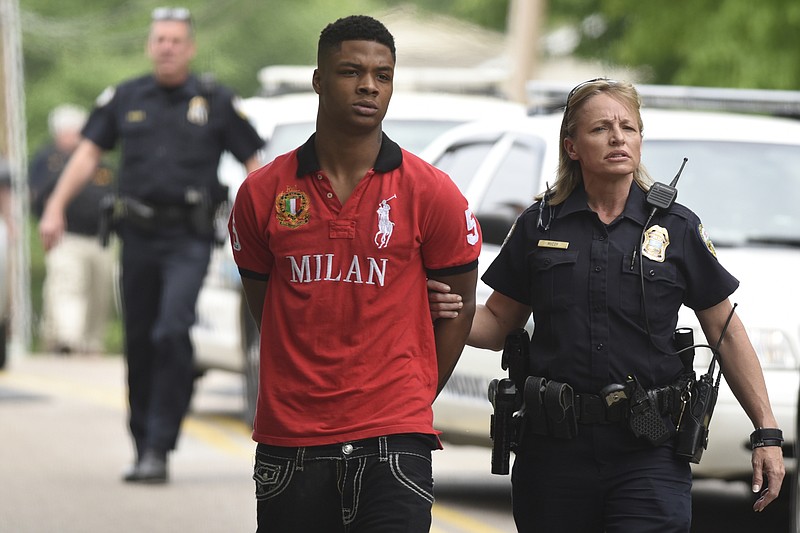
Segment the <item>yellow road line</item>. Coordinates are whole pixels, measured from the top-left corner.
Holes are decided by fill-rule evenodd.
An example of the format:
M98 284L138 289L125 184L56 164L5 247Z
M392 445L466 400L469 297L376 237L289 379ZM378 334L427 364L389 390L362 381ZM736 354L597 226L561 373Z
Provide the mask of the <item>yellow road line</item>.
M14 387L23 388L29 391L44 394L66 396L121 411L127 408L124 389L120 387L88 387L84 384L58 377L46 377L29 374L14 373L0 376L0 383L5 382ZM254 444L248 439L244 444L238 441L237 437L249 438L249 431L244 423L239 423L219 417L200 417L190 414L184 420L183 431L208 444L234 456L250 458L254 455Z
M464 514L439 504L434 504L432 511L433 516L438 522L450 525L456 527L460 531L471 533L507 533L507 532L494 528L483 523Z
M233 436L226 432L215 423L210 423L190 415L184 419L182 428L184 432L213 447L234 456L251 459L255 456L255 443L250 440L243 442L241 433Z
M29 392L72 397L97 405L121 411L127 410L124 387L103 387L91 386L61 377L45 377L31 374L0 372L0 385L24 389ZM183 429L186 433L216 449L237 457L250 459L254 457L255 444L249 440L250 430L246 423L219 416L197 416L189 414L184 421ZM454 527L459 533L505 533L457 511L435 503L431 513L437 524L431 527L430 533L451 533Z

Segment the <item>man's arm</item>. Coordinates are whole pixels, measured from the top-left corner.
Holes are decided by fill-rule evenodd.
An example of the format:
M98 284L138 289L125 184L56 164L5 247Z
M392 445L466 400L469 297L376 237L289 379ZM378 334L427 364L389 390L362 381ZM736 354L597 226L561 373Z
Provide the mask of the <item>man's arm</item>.
M250 313L254 320L259 332L261 331L262 317L267 285L267 281L255 280L250 278L242 277L241 279L245 297Z
M720 346L721 368L732 391L753 424L754 428L778 428L777 422L772 411L761 366L744 326L738 316L734 314ZM753 471L752 488L753 492L759 492L767 481L767 487L753 506L755 511L761 511L778 496L785 473L781 446L766 446L753 449L752 459ZM709 344L714 345L719 337L732 307L728 299L710 308L696 313Z
M101 161L103 150L89 139L83 139L74 152L58 180L57 184L46 205L39 226L39 232L45 250L48 251L56 245L62 236L66 228L65 211L70 202L86 185L93 177Z
M443 388L455 367L459 359L469 333L475 309L475 293L477 281L477 269L466 273L450 276L438 276L437 280L448 285L454 293L461 295L463 305L459 312L457 317L445 320L439 320L434 323L434 328L438 365L438 380L437 395Z

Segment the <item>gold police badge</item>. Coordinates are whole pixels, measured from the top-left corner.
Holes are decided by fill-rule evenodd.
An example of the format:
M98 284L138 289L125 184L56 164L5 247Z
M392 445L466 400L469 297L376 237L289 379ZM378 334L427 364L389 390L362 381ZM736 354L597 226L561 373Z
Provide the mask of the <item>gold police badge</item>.
M644 234L642 245L642 255L654 261L660 262L664 262L666 249L670 242L667 229L657 225L652 225Z
M208 122L209 110L209 106L207 100L201 96L195 96L190 100L187 113L187 120L190 122L199 126L204 126Z
M277 221L283 226L294 229L308 223L310 216L310 200L307 194L300 190L291 186L287 186L287 189L276 198L275 204Z

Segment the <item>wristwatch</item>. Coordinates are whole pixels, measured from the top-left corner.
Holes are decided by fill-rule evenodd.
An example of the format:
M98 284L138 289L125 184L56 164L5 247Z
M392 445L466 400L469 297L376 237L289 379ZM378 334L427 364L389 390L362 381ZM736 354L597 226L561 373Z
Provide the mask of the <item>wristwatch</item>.
M783 440L784 442L782 431L777 428L757 428L750 434L750 442L753 449L766 446L782 446Z

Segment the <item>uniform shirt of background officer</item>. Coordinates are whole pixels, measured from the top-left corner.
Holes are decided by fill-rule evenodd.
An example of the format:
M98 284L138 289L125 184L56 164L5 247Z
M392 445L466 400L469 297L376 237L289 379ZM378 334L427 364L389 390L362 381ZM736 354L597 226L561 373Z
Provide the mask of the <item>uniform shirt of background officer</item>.
M42 321L40 325L43 343L46 350L62 353L75 352L94 353L103 352L107 326L111 309L114 257L112 248L103 247L98 238L101 200L113 192L113 170L102 161L90 182L71 202L66 213L67 229L59 246L45 256L46 270L42 295ZM66 164L81 140L81 132L89 113L83 108L70 104L62 104L53 109L48 116L48 124L51 140L37 152L32 161L29 173L29 187L32 211L37 218L41 217L44 206Z
M217 168L222 151L229 151L251 171L258 167L257 152L264 143L250 124L236 109L234 93L219 84L203 82L190 72L189 65L196 52L190 12L182 8L159 8L154 10L146 49L154 67L153 74L142 76L103 91L82 133L85 138L71 160L45 210L39 229L45 246L52 246L60 236L64 207L96 165L102 151L112 149L121 141L118 193L127 211L117 230L122 241L122 287L129 389L130 425L138 457L133 469L124 476L126 481L166 482L166 453L176 446L180 425L189 405L193 384L193 350L188 332L195 320L196 301L209 261L212 235L209 231L212 205L217 199Z

